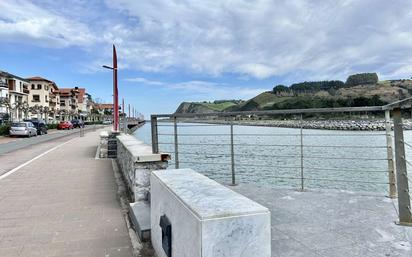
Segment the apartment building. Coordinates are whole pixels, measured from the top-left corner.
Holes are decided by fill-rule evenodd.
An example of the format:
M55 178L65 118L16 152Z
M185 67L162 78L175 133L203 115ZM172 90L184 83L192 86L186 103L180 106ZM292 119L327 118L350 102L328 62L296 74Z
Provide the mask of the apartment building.
M29 85L29 81L25 79L15 75L2 71L0 71L1 75L1 80L2 88L1 92L2 96L8 96L7 104L2 104L2 110L6 109L6 113L10 116L9 119L13 121L19 121L27 118L29 108L28 103ZM5 90L5 84L7 84L7 90Z
M68 120L79 117L78 101L79 95L79 89L80 88L77 87L73 88L61 88L59 89L60 101L60 119L64 120Z
M9 99L9 92L7 79L8 77L6 74L6 73L0 71L0 124L4 119L8 119L8 104L7 106Z
M78 88L79 93L78 96L78 104L77 109L78 107L78 112L80 116L83 120L87 120L91 113L92 107L93 105L91 95L87 93L85 88Z
M30 83L30 92L28 98L28 102L30 109L30 116L33 118L40 118L48 121L51 120L56 120L56 118L60 109L60 100L58 88L56 84L52 81L41 77L32 77L27 79Z

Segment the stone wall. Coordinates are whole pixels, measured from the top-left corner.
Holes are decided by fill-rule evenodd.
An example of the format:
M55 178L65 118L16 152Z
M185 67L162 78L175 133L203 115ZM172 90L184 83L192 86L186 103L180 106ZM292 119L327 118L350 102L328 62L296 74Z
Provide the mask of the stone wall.
M166 169L168 164L167 160L171 159L169 154L152 154L152 148L130 135L120 134L122 135L117 136L117 161L124 178L126 185L127 185L129 194L133 201L147 201L149 196L150 186L150 173L155 170Z

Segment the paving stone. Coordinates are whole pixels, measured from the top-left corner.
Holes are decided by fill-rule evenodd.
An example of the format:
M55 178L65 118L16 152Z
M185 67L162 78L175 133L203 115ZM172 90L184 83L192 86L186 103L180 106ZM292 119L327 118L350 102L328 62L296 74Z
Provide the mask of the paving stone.
M231 188L269 208L271 212L272 240L272 256L304 256L343 257L352 256L356 257L383 256L387 257L400 256L407 257L412 256L412 227L398 226L393 223L398 218L394 207L395 203L383 196L379 196L362 193L358 193L327 190L318 191L300 192L292 190L258 186L251 184L243 184Z
M32 162L6 178L0 181L0 256L20 256L24 257L37 256L45 257L50 256L104 256L109 253L113 256L132 256L130 239L117 197L117 189L110 160L94 160L97 144L99 139L98 132L88 133L83 138L75 138L69 143ZM19 150L11 154L0 156L0 162L12 165L13 161L13 155L18 155L21 150L27 159L30 154L30 149L33 157L39 153L35 146L28 149ZM39 145L39 149L45 149L44 145Z

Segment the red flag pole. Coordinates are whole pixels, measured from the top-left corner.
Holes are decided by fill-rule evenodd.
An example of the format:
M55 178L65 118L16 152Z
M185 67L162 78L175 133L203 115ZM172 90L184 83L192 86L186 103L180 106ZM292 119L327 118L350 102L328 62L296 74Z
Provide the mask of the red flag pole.
M113 45L113 78L114 83L113 88L114 93L113 96L114 114L113 112L114 117L114 121L113 128L114 132L118 132L119 126L119 112L118 95L117 76L117 57L115 45Z

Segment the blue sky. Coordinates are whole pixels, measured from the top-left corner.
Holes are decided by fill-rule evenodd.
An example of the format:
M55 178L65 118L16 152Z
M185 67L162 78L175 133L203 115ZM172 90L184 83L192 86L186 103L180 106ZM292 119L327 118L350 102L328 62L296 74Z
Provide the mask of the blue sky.
M119 61L119 90L122 97L147 116L151 113L172 113L181 101L211 101L217 99L247 99L278 84L290 84L296 82L329 79L345 80L348 75L360 72L377 72L381 79L400 78L411 78L412 71L412 1L402 0L391 2L384 0L325 0L321 1L305 0L232 0L228 1L212 0L195 1L183 0L121 0L113 1L73 0L69 1L47 0L32 1L24 0L1 0L0 5L0 69L22 76L42 76L54 81L61 87L86 87L89 93L105 102L111 101L112 73L100 67L104 64L111 64L111 47L113 43L117 45Z

